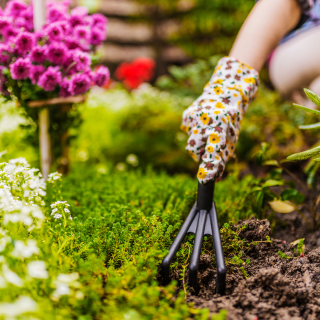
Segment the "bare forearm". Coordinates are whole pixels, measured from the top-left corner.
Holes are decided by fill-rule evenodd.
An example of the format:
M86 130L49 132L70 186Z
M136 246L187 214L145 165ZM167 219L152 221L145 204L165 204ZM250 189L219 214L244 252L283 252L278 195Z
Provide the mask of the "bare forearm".
M301 14L301 9L295 0L260 0L254 7L242 27L230 52L230 56L234 57L243 62L248 64L259 72L271 51L273 50L285 34L286 34L296 26L299 21Z

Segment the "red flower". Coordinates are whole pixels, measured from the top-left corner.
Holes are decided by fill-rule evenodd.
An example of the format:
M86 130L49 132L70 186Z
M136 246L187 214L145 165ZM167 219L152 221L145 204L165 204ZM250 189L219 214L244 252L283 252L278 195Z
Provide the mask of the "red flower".
M134 89L138 87L142 83L150 80L154 76L154 72L155 64L154 60L149 58L138 58L130 63L124 62L116 69L115 76L120 80L122 80L124 85L129 89Z

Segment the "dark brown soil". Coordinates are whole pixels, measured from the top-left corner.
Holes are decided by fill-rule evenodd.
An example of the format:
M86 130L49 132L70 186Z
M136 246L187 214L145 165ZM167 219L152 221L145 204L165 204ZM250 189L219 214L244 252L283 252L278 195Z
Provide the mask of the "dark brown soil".
M320 248L311 250L307 247L304 256L287 259L281 258L278 253L279 250L293 257L293 247L289 242L273 239L272 243L264 242L259 242L243 253L242 260L250 259L250 264L243 263L242 267L248 276L247 280L239 266L227 264L226 295L222 297L215 293L215 285L216 271L211 255L201 255L198 275L200 287L199 295L195 295L189 292L186 298L188 303L193 303L195 308L209 308L210 314L217 313L222 309L228 310L227 319L234 320L260 320L264 319L273 320L279 319L283 320L314 319L320 319ZM239 235L249 241L265 239L270 232L269 221L251 219L240 223L240 225L246 223L249 227ZM179 279L179 271L172 272L172 278ZM183 290L183 284L179 281L180 290Z

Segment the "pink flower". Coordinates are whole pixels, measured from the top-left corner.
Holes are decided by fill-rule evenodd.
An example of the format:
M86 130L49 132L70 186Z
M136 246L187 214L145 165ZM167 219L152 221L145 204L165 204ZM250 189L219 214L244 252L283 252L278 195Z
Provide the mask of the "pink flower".
M46 61L47 55L47 46L40 46L38 45L34 47L31 52L30 55L32 61L38 63L42 63Z
M46 70L44 66L40 65L33 65L31 69L31 71L30 78L33 84L37 84L38 81L40 77L45 71Z
M77 7L71 10L70 15L72 16L77 15L83 17L87 16L89 12L88 8L83 6L78 6L80 7Z
M81 48L81 45L79 41L74 37L68 36L70 37L66 37L65 42L66 45L68 49L73 50L79 48Z
M21 13L21 17L24 18L25 22L25 27L28 31L32 31L33 27L33 8L34 7L30 6L28 8Z
M79 15L72 15L71 17L70 15L69 21L71 25L73 28L79 25L82 25L84 21L83 16Z
M6 27L10 25L11 25L12 21L12 18L10 17L4 16L0 16L0 30L1 30Z
M46 35L44 31L42 30L40 30L36 32L35 31L34 35L36 43L43 43L45 39Z
M60 72L58 67L50 67L52 66L48 67L47 71L42 74L39 78L38 82L38 86L43 88L46 91L52 91L61 83L62 79L62 77L61 72Z
M31 70L31 64L29 59L28 58L24 59L22 58L18 58L15 62L10 65L10 70L12 78L18 80L22 80L27 78L28 77L29 77Z
M22 32L16 37L15 42L16 47L20 53L24 53L31 50L34 42L33 36L31 33L27 32Z
M56 64L62 64L65 58L67 49L66 50L66 46L62 43L53 43L48 46L47 56L48 60Z
M7 64L9 60L10 48L10 46L6 44L1 44L0 42L0 63L3 64Z
M98 28L93 28L91 31L91 36L90 43L93 45L100 45L105 39L105 32L101 30Z
M75 53L76 50L69 50L71 51L67 51L66 57L63 64L64 70L67 75L71 75L77 72L76 68Z
M109 69L103 66L100 66L96 72L94 74L94 79L95 84L101 87L105 85L109 79L110 77Z
M75 37L79 39L83 39L88 41L90 38L90 32L88 28L89 27L83 26L78 26L74 28L74 33Z
M27 5L22 1L16 0L11 0L13 1L9 1L6 6L5 11L4 11L6 15L11 16L17 17L17 16L21 15L21 12L27 9Z
M71 79L71 89L73 94L76 95L82 94L88 91L90 87L91 83L91 79L90 78L87 74L83 73L84 74L75 74Z
M68 17L65 6L61 5L62 4L55 3L54 6L50 6L47 11L47 19L49 23L60 21L67 20Z
M11 25L9 25L7 26L2 29L2 33L4 37L5 37L7 41L8 40L13 37L14 37L18 34L18 30Z
M74 60L76 64L75 67L76 67L76 71L83 71L87 69L91 64L91 59L89 54L81 51L82 50L76 49L74 52Z
M48 35L49 41L59 41L63 39L64 37L64 32L59 22L54 22L49 25L46 30L46 34Z
M91 15L92 21L92 27L104 28L102 29L105 30L108 21L106 17L101 14L96 13L96 14Z
M58 94L62 97L67 97L72 95L71 86L71 81L67 78L65 76L65 79L64 77L60 86L60 94Z
M67 21L58 21L57 24L58 25L61 27L64 34L65 35L69 34L71 26L70 25Z

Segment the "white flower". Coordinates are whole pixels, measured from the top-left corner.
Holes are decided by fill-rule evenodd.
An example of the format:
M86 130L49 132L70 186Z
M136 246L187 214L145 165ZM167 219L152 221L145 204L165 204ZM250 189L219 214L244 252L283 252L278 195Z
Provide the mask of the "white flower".
M80 300L84 299L84 295L82 291L77 291L75 295L76 299Z
M1 303L0 306L0 314L7 317L4 319L16 319L16 317L22 314L29 312L34 312L37 310L37 306L36 302L29 297L27 296L20 296L15 302L11 303Z
M23 165L27 167L29 167L29 165L26 159L22 157L18 158L9 160L9 164L19 165Z
M56 291L55 291L57 295L61 296L64 295L69 295L71 291L68 285L69 284L63 283L57 283Z
M64 212L69 213L70 213L70 210L68 208L64 208Z
M58 213L57 212L54 216L55 219L59 219L62 218L62 215Z
M10 270L6 264L3 264L2 270L3 272L3 276L7 282L8 282L16 286L20 287L23 285L23 281L17 274Z
M69 220L73 220L72 216L70 214L68 218Z
M61 296L66 295L70 295L75 292L70 288L81 288L81 284L76 280L80 277L78 273L72 273L70 274L59 274L55 281L54 282L56 289L51 296L51 300L58 301L60 297ZM79 297L83 295L76 293Z
M139 162L138 157L134 154L129 154L126 159L126 161L129 165L130 164L135 167L138 166Z
M46 265L44 261L32 261L27 264L28 275L31 277L41 279L47 279L49 276L48 272L46 269Z
M78 280L79 276L79 274L77 273L72 273L70 274L59 274L57 278L57 281L67 283L71 283L77 280Z
M56 208L54 208L51 213L51 215L55 215L53 214L59 210Z
M33 219L28 216L25 216L21 214L5 214L3 218L3 224L6 225L10 222L14 223L21 222L26 225L29 226L31 225L33 221L31 220Z
M16 258L22 259L31 257L34 254L38 255L39 253L39 249L35 240L31 239L28 239L26 244L22 241L18 240L14 242L14 249L11 253L11 257L12 256Z
M57 201L53 204L65 204L68 202L66 201Z
M56 180L57 180L61 178L62 176L63 175L57 172L55 172L50 174L49 173L47 181L50 183L53 183L55 179Z

